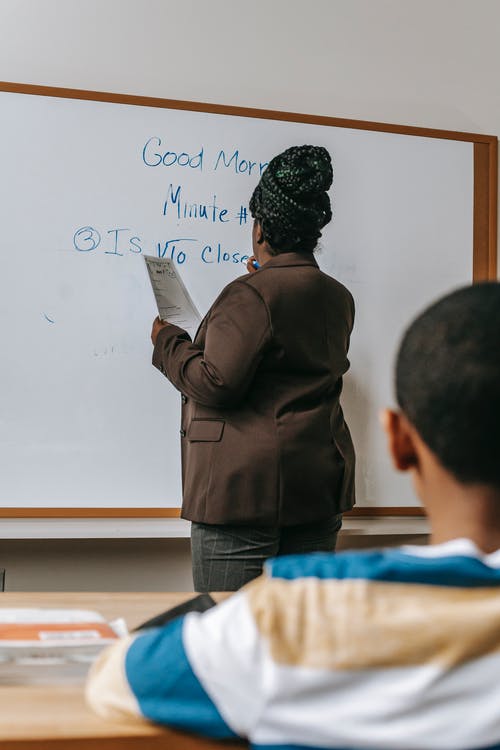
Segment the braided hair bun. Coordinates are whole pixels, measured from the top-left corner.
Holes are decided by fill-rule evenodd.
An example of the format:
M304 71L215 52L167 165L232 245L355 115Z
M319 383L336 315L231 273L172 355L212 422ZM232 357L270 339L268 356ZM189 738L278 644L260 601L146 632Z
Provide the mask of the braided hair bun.
M251 198L249 206L252 215L261 225L264 237L275 253L294 251L313 252L321 235L321 230L332 218L330 201L327 191L332 183L333 173L330 155L324 147L305 145L290 148L272 159L264 172Z

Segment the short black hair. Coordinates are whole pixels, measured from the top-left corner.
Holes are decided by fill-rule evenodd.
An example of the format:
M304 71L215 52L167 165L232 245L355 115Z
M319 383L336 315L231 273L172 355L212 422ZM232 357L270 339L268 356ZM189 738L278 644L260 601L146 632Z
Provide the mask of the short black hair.
M397 355L396 372L396 395L400 407L424 441L441 463L456 479L465 484L480 483L500 488L500 283L486 282L462 288L446 296L425 310L410 326L405 333Z
M321 234L321 230L332 218L330 198L327 192L333 181L333 172L330 154L323 146L303 145L292 147L274 157L269 163L251 197L249 206L252 216L260 222L264 238L275 254L294 251L313 253Z

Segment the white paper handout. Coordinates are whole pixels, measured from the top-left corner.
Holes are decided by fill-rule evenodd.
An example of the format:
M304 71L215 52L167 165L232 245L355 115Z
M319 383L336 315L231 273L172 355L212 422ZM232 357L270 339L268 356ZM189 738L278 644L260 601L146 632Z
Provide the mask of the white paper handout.
M28 608L0 608L0 661L23 656L33 657L48 654L52 656L83 654L95 655L100 648L112 642L118 635L111 625L97 612L87 610Z
M120 636L127 634L126 624L121 618L109 623L98 612L86 610L31 608L8 608L0 608L0 685L11 684L40 684L56 682L77 682L83 679L90 665L102 649L115 641Z
M185 329L193 340L201 319L199 313L182 281L174 263L171 259L154 257L145 255L144 258L156 301L159 315L161 319Z

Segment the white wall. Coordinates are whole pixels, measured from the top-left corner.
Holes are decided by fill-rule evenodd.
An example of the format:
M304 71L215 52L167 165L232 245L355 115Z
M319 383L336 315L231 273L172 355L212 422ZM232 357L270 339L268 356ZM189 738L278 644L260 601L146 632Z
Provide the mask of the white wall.
M26 0L0 0L0 76L4 80L270 108L476 132L498 133L500 124L500 99L498 94L500 2L494 0L251 0Z
M500 2L493 0L226 0L0 0L0 80L240 105L493 134L500 132L500 98L498 94ZM61 588L56 546L32 547L29 542L18 542L2 556L10 561L6 576L23 588ZM188 562L187 549L165 542L164 555L139 556L141 569L157 580L160 564L175 574L165 578L165 588L185 587ZM108 563L101 547L92 543L72 547L75 567L88 566L84 589L122 586L100 575ZM128 565L123 541L114 564ZM137 581L132 572L137 562L130 560L130 581ZM138 550L130 543L130 557ZM38 572L30 577L30 566Z

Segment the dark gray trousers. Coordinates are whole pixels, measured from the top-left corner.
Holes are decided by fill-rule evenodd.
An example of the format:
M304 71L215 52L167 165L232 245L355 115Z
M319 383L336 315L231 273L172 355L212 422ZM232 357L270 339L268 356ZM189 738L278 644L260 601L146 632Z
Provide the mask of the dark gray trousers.
M193 578L194 587L197 592L235 591L261 574L265 560L271 557L293 554L322 551L335 551L337 536L342 524L342 514L317 523L286 527L215 525L192 523L191 534L191 543Z

